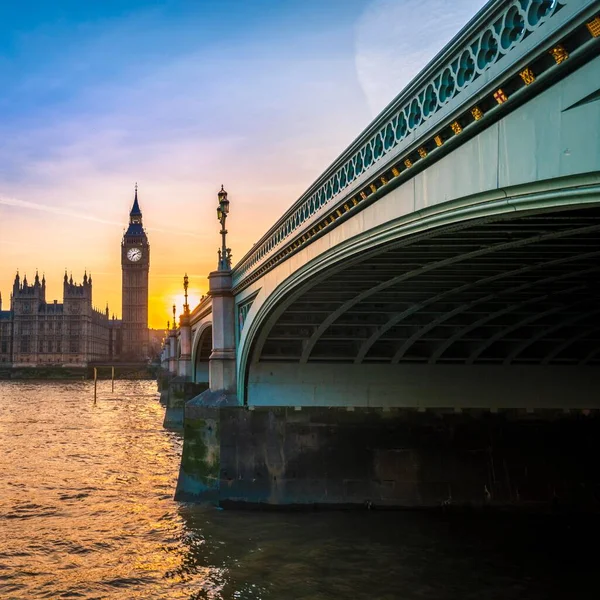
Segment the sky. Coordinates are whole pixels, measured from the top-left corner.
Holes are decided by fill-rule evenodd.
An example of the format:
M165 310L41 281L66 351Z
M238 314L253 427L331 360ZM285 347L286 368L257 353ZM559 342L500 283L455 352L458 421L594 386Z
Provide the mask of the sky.
M85 270L93 275L93 302L121 316L120 244L133 200L135 182L150 244L149 326L164 328L174 302L181 311L183 274L190 275L190 304L195 305L208 288L207 274L216 268L220 229L216 216L217 193L222 183L229 194L228 240L235 263L484 4L481 0L113 0L85 3L80 0L0 0L0 290L6 310L16 270L32 280L36 270L47 279L47 300L62 299L62 279L66 268L80 282Z

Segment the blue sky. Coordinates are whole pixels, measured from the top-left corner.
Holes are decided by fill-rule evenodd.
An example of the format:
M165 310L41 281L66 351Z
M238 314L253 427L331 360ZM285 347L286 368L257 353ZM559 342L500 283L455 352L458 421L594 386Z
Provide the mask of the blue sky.
M85 267L96 274L94 296L98 306L108 301L120 313L119 243L132 199L134 182L139 182L141 204L152 247L151 294L158 315L163 298L166 312L186 270L197 297L206 289L206 275L214 266L219 240L215 215L216 193L222 182L229 192L233 210L228 224L234 257L238 259L482 5L481 0L284 0L160 1L134 0L9 2L0 0L0 289L7 298L14 271L46 270L51 298L59 297L62 272L66 266L79 278Z

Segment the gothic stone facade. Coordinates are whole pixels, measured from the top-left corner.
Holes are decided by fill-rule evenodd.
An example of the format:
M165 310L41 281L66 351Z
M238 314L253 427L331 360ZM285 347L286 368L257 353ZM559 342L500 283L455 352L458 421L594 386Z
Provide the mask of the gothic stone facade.
M50 303L46 302L46 282L36 274L34 283L29 284L25 275L22 282L17 273L13 286L10 309L2 312L0 304L0 364L16 367L33 366L85 366L90 362L110 359L111 350L116 348L116 340L120 323L108 318L108 311L104 312L95 309L92 304L92 278L84 275L82 284L77 284L65 274L63 289L63 302L59 304L56 300Z
M148 298L149 255L150 249L147 236L142 223L142 213L139 206L136 186L134 201L130 214L129 226L123 237L121 248L122 282L122 360L147 360L149 356Z
M2 299L0 294L0 366L30 366L45 365L82 366L99 361L146 361L149 357L150 349L148 323L149 242L142 223L142 214L139 206L136 186L134 202L130 214L129 226L123 237L121 248L122 278L122 320L109 319L108 313L95 309L92 304L92 278L85 273L82 284L76 284L64 274L63 304L46 302L46 282L36 274L34 284L28 284L26 277L21 281L17 273L11 297L10 310L2 310Z

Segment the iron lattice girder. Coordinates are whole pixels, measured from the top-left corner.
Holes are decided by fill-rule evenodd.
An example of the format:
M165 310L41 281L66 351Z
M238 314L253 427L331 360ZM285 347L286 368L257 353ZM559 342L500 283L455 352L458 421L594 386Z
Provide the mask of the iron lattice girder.
M282 314L268 336L262 350L261 360L380 362L511 362L593 362L600 359L589 347L597 342L590 327L588 336L580 325L593 316L594 302L599 301L600 212L597 208L574 211L485 223L450 232L445 231L414 242L403 240L402 246L381 248L378 255L352 261L341 271L320 279ZM557 315L561 317L562 327L553 327ZM558 302L560 294L569 296L569 302ZM549 324L543 319L546 311L553 319ZM589 316L578 318L580 308Z

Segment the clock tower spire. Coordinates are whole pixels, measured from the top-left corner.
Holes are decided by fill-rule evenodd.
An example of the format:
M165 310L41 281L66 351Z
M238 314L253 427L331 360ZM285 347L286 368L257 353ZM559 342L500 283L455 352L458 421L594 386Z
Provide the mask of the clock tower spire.
M122 360L146 360L148 356L148 285L149 263L149 245L147 236L142 223L142 214L138 199L138 187L136 182L134 199L129 218L129 226L123 237L121 254L122 270Z

